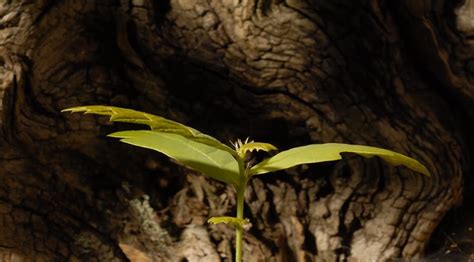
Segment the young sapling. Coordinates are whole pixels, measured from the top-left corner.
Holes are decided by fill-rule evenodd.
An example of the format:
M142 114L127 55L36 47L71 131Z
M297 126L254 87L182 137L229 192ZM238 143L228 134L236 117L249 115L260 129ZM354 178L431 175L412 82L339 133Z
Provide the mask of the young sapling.
M242 262L242 251L243 233L245 225L249 223L244 217L244 196L246 186L249 180L255 176L285 169L298 165L333 161L342 159L341 153L345 152L354 153L367 157L377 156L393 165L402 165L422 174L429 176L429 172L426 167L416 160L406 156L389 150L369 146L335 143L313 144L297 147L281 152L254 165L246 162L246 157L249 152L256 151L277 151L276 147L268 143L249 141L248 139L243 142L239 140L233 144L234 148L229 147L213 137L202 133L195 129L165 118L134 110L110 106L93 105L68 108L61 112L83 112L87 114L93 114L110 116L110 121L140 124L149 126L151 130L140 130L120 131L107 135L118 139L122 142L136 146L151 149L162 153L175 160L186 167L193 169L209 177L231 185L235 188L237 195L237 211L235 217L213 217L208 220L211 224L225 223L234 226L236 231L235 261Z

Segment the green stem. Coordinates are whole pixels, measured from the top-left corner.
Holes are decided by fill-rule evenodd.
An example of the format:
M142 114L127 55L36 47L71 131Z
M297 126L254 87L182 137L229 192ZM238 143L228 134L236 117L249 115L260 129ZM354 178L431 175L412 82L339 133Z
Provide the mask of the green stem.
M244 214L244 198L246 182L247 181L243 180L237 189L237 218L244 219L243 212ZM236 227L236 238L235 261L237 262L241 262L242 260L242 255L243 233L243 227L239 226L240 227Z

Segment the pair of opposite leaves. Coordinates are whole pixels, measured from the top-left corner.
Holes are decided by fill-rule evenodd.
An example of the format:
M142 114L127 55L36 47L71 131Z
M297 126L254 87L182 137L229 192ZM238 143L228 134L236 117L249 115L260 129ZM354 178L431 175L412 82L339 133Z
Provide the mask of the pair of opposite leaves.
M212 137L192 128L171 120L150 114L129 109L109 106L94 105L69 108L62 112L83 112L87 114L93 114L110 116L110 121L148 125L152 130L136 130L115 132L107 136L118 138L123 142L137 146L158 151L186 166L202 173L214 179L237 186L241 183L240 176L244 174L245 165L238 165L243 162L247 152L258 150L268 151L277 149L272 144L258 142L240 143L235 150ZM378 156L393 165L403 165L422 174L429 175L429 171L417 160L389 150L368 146L334 143L314 144L293 148L279 153L251 167L246 173L248 179L252 176L285 169L298 165L338 160L342 158L340 153L345 152L355 153L367 157Z

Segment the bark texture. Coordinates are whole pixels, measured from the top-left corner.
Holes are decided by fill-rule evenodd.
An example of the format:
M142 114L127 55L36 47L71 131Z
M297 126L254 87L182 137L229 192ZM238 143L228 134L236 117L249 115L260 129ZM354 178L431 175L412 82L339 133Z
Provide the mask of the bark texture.
M100 1L72 0L52 1L2 0L0 6L0 259L7 261L232 261L234 230L206 224L207 217L234 213L235 193L232 188L197 175L156 153L131 147L105 137L108 132L131 127L127 125L111 125L105 118L58 113L62 108L90 104L105 104L138 109L186 123L225 141L249 136L255 140L268 141L283 149L310 143L337 142L365 144L388 148L417 158L431 170L432 176L427 178L403 168L394 168L376 159L364 159L349 155L342 162L301 167L251 180L246 197L246 215L254 224L244 238L244 261L375 261L422 256L431 234L447 211L462 201L464 181L472 181L474 101L474 26L467 17L472 17L471 1L285 0L238 0Z

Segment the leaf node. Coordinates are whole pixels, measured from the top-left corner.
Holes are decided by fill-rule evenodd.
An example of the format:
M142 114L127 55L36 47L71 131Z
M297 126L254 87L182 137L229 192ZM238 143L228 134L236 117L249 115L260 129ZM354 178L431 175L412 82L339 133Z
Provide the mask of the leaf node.
M247 219L242 219L234 217L226 216L223 216L219 217L212 217L208 219L208 223L213 224L218 224L222 223L226 224L231 225L237 228L245 228L249 226L250 224L249 220Z

